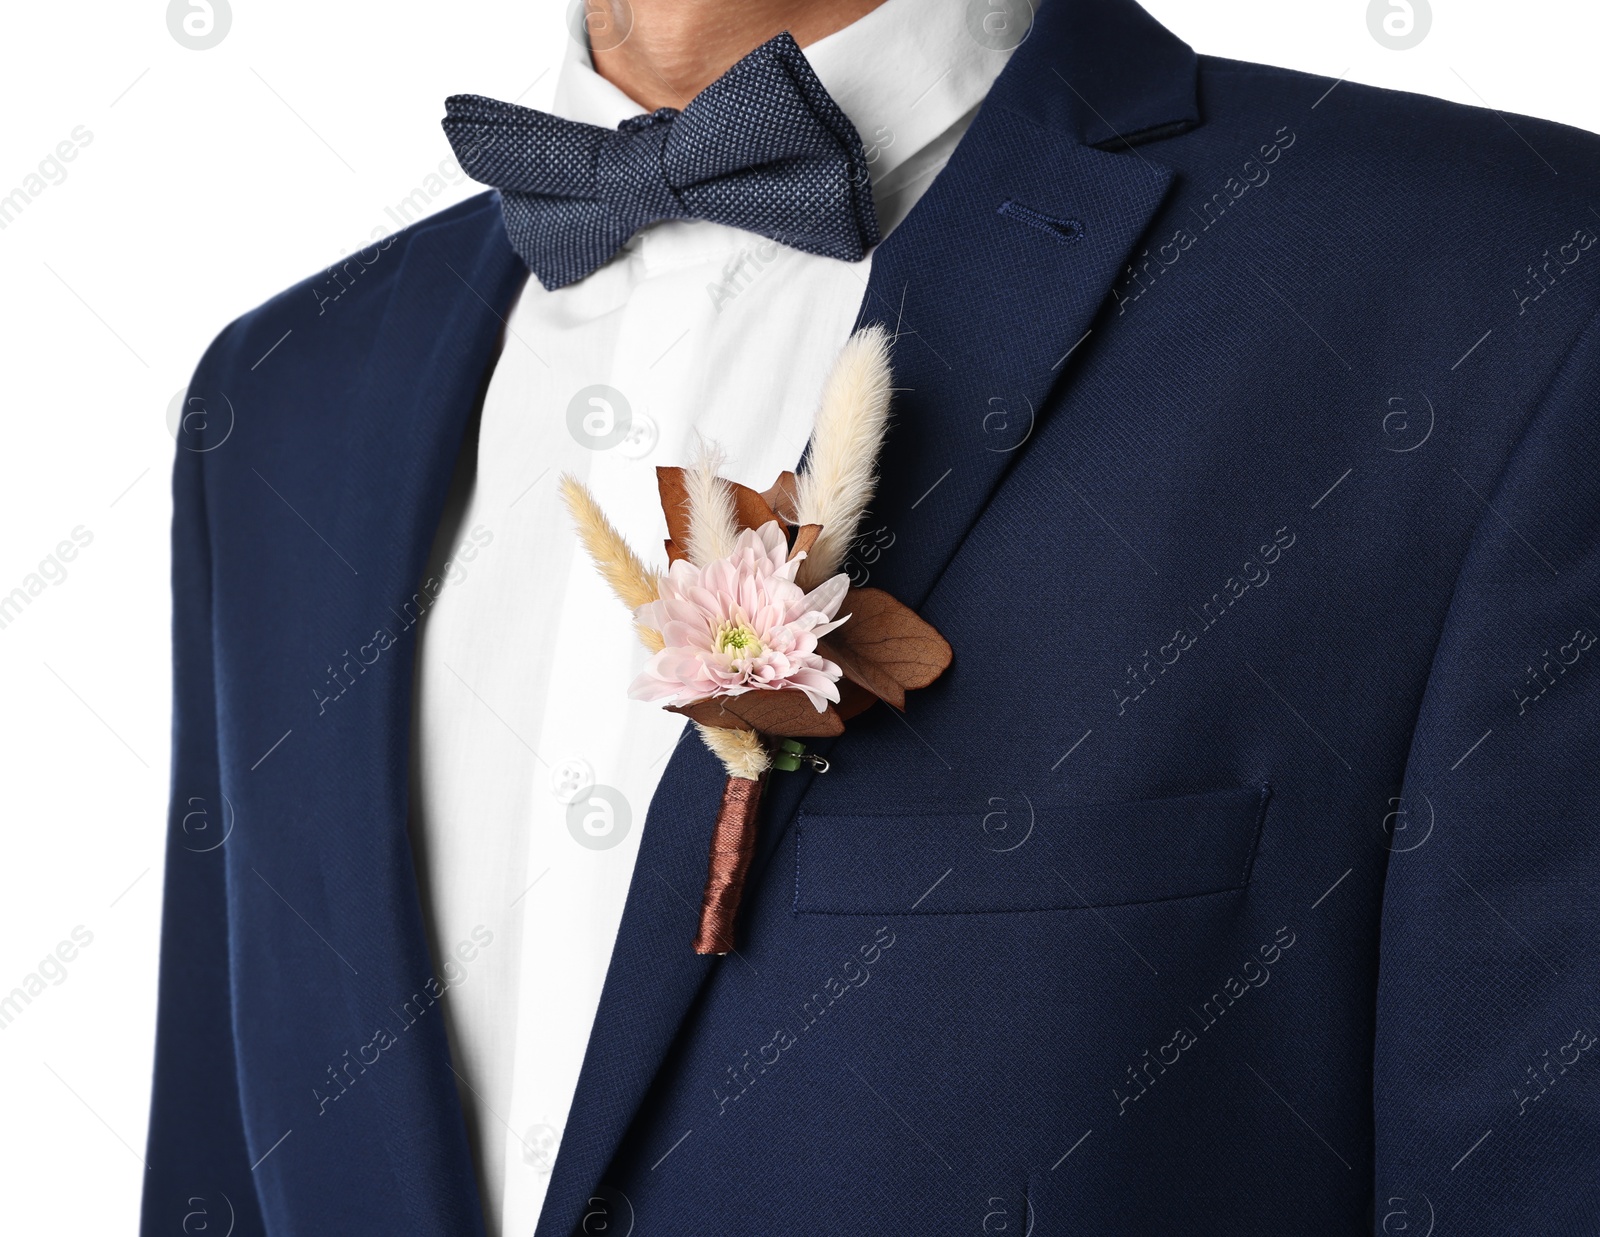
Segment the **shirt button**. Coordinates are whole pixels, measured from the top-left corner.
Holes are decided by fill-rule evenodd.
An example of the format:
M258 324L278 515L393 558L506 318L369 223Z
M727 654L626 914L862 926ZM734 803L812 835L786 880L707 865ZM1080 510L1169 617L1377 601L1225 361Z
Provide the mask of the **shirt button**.
M621 455L630 459L640 459L651 453L657 444L659 436L657 424L647 413L633 413L628 430L616 448Z
M594 785L595 778L592 766L580 756L570 756L552 770L552 792L560 802L570 804L582 793Z

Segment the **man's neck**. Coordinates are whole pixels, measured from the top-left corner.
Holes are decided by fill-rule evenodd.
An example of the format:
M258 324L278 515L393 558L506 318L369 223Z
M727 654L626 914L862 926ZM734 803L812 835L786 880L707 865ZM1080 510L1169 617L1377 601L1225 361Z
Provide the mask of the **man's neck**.
M802 48L848 25L880 5L881 0L597 0L585 0L594 66L597 72L650 111L662 107L681 108L747 53L787 29Z

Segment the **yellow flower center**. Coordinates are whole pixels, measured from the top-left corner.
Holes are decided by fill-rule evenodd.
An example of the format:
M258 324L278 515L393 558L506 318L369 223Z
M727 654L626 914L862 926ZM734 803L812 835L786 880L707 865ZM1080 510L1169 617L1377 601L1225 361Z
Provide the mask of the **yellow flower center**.
M714 646L717 652L727 654L737 659L757 657L764 649L753 628L742 622L726 621L718 628L714 640Z

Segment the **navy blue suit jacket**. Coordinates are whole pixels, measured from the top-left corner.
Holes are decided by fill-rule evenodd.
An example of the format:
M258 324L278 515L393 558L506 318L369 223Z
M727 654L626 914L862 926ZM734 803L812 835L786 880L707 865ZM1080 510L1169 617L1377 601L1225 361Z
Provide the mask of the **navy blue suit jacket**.
M1600 677L1600 143L1562 126L1194 54L1128 0L1052 0L927 196L876 253L860 319L895 327L896 411L866 570L950 638L955 664L902 715L875 708L831 746L832 772L774 778L736 958L693 955L694 910L723 774L699 742L681 743L657 792L539 1234L1115 1234L1592 1233L1600 1231L1600 999L1596 989ZM252 311L222 332L197 369L175 475L176 755L144 1230L292 1234L480 1234L483 1223L439 1003L450 998L425 934L406 825L414 621L440 583L423 576L450 479L525 272L488 194L432 217ZM353 685L319 713L330 665Z

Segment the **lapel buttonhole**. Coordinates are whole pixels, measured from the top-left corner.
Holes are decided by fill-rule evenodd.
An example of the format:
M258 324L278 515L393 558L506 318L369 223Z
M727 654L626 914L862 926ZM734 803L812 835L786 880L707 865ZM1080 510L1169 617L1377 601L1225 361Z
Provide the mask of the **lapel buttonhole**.
M1081 239L1084 231L1082 223L1074 219L1061 219L1049 216L1011 199L1006 199L998 209L998 213L1044 231L1062 243L1072 243Z

